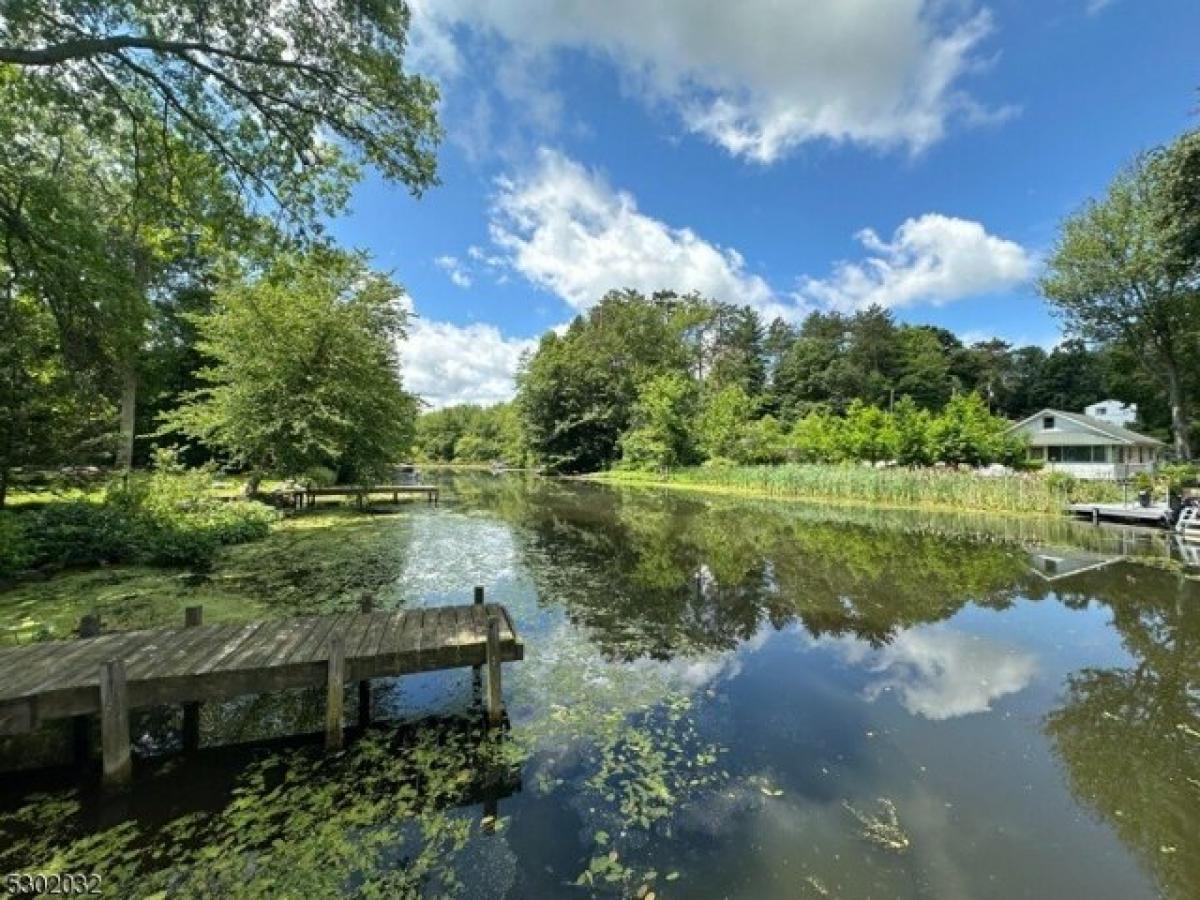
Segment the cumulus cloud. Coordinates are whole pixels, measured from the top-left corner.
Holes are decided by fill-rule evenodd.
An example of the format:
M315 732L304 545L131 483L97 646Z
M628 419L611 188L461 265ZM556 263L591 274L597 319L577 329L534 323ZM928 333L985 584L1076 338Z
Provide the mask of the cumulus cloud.
M492 240L503 252L508 265L535 284L555 294L576 310L586 310L611 289L626 287L649 293L659 290L696 291L719 300L750 305L769 318L779 315L795 317L800 308L780 298L763 278L746 270L744 258L735 250L708 242L688 228L676 228L641 212L632 194L612 188L601 175L556 152L542 147L534 170L525 176L501 178L490 225Z
M400 346L405 386L435 408L462 403L489 405L511 399L515 392L515 375L521 354L537 345L535 340L506 337L493 325L478 323L462 326L416 318L411 323L407 340Z
M459 259L452 255L443 255L435 258L435 264L446 272L452 283L461 288L469 288L472 284L472 279Z
M1034 260L1021 245L989 234L979 222L932 213L906 220L886 242L872 229L863 229L855 237L872 255L859 262L840 262L829 277L822 279L802 278L797 295L797 299L836 310L850 311L876 304L886 307L902 307L924 302L940 305L967 297L1009 289L1031 278Z
M671 109L684 127L742 158L769 164L805 142L821 139L921 151L941 138L955 115L974 121L989 118L989 112L967 94L960 82L978 66L977 52L994 27L988 10L939 0L797 0L782 4L774 0L659 0L611 0L607 3L563 3L557 0L415 0L413 39L418 59L446 78L463 71L465 55L455 42L468 33L493 50L496 60L522 59L539 68L558 50L576 50L597 56L614 65L627 89L654 107ZM507 76L528 97L528 82L509 72Z
M874 699L884 692L896 691L905 710L931 720L944 720L990 710L992 701L1024 689L1032 680L1037 670L1035 658L1026 651L941 626L915 627L904 632L882 649L872 650L860 642L838 641L843 656L851 663L864 665L876 676L866 691L867 699Z

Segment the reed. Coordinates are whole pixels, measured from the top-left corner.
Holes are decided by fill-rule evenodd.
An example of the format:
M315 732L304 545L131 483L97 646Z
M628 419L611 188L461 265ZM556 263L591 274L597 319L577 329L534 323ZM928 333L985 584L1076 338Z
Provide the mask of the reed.
M1120 487L1112 483L1076 481L1039 474L984 475L976 472L945 468L876 468L860 465L790 464L773 466L694 467L659 473L619 471L596 476L599 480L621 483L664 484L768 496L917 508L923 507L1013 513L1060 514L1067 502L1120 501Z

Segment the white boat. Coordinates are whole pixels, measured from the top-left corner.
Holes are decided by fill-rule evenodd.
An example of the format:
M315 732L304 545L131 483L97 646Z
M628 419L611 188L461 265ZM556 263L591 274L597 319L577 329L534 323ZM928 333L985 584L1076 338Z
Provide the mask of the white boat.
M1175 532L1185 541L1200 541L1200 505L1191 504L1182 507L1176 520L1174 528Z

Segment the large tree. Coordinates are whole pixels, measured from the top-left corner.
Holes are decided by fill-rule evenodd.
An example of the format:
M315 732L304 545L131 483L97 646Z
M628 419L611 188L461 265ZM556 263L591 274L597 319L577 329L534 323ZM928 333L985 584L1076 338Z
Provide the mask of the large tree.
M312 172L351 163L365 162L418 192L435 182L436 88L431 82L402 69L410 13L405 3L388 0L313 0L267 3L244 0L107 0L66 0L52 4L0 0L0 64L20 69L28 90L45 105L107 138L118 138L139 164L172 152L171 139L179 136L220 162L227 173L292 215L305 214L311 209ZM166 125L165 132L143 126Z
M1200 151L1200 140L1189 134L1169 146L1139 157L1116 177L1103 198L1091 201L1065 221L1040 284L1043 293L1064 318L1069 328L1086 340L1121 343L1134 350L1143 366L1161 380L1170 408L1175 450L1182 457L1190 457L1189 369L1196 363L1200 326L1200 255L1194 235L1199 231L1200 200L1186 202L1189 190L1195 192L1197 183L1190 163Z
M690 305L681 306L672 296L649 299L634 291L613 291L586 314L575 319L562 337L550 331L519 373L517 402L531 451L542 464L555 471L594 471L605 468L619 457L621 436L630 426L641 387L660 374L694 371L693 345L684 337L695 322Z
M361 256L319 248L304 255L286 255L276 260L267 271L232 280L216 294L214 312L195 318L201 338L199 348L212 363L199 374L205 386L185 396L183 405L164 416L164 433L180 433L226 453L232 461L251 468L251 491L264 473L295 477L316 466L331 468L346 478L365 480L381 475L408 452L412 442L417 400L402 388L397 347L407 321L403 291L387 277L369 270Z
M72 364L108 367L121 405L120 462L131 462L141 354L158 306L179 278L173 268L183 242L215 229L225 250L239 251L244 222L268 215L284 233L307 239L319 234L323 217L341 210L362 164L418 193L435 183L436 87L402 68L409 13L404 3L331 0L261 4L235 0L185 0L167 5L156 0L68 0L53 4L0 0L0 123L6 139L0 147L0 238L7 248L6 276L54 311Z

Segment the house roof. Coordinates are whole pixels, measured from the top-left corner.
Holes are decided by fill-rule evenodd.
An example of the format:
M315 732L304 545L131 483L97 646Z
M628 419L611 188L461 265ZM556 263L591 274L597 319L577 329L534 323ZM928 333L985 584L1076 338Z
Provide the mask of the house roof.
M1090 431L1096 436L1117 444L1151 446L1166 446L1159 440L1085 414L1046 408L1012 425L1007 431L1014 431L1049 414L1070 421ZM1064 443L1061 439L1071 436L1068 432L1054 431L1053 436L1056 440L1049 443ZM1047 443L1047 440L1037 441L1038 433L1034 433L1035 445ZM1097 440L1081 440L1080 443L1103 443ZM1050 437L1051 433L1047 433L1046 438Z

